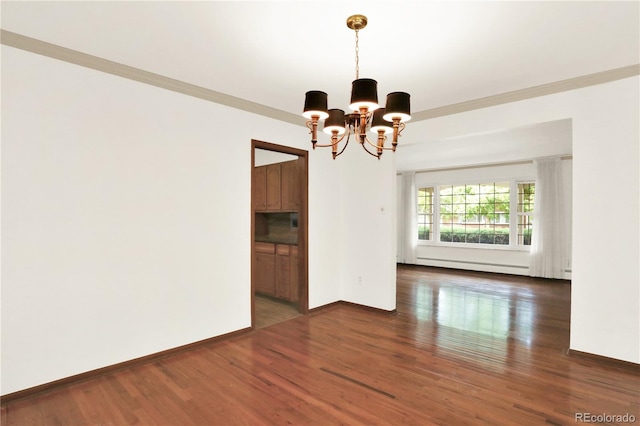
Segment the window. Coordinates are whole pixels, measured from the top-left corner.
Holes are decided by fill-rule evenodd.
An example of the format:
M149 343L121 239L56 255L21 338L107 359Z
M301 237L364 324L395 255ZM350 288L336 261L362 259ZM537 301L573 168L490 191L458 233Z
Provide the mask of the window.
M430 187L428 188L422 188L418 189L418 240L432 240L433 219L434 205L434 189Z
M444 185L418 188L418 240L448 243L485 244L506 246L513 245L530 246L533 218L533 208L535 184L531 182L504 181L478 184ZM512 217L510 213L512 208L518 213Z
M509 214L510 196L510 189L509 182L470 185L439 186L440 206L440 241L447 242L454 242L509 245L509 224L499 223Z
M517 226L518 240L518 244L523 245L531 245L531 236L533 220L533 211L535 187L535 183L518 183L517 213L518 219Z

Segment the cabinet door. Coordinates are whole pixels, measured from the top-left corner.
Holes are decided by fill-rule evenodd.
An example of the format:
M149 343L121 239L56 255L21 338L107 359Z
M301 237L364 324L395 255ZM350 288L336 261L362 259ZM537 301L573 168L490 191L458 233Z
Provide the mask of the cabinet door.
M267 210L273 211L276 210L281 210L281 167L279 163L266 166L266 202Z
M299 192L298 173L297 160L281 163L281 204L283 210L298 210L300 197Z
M297 302L299 297L300 267L298 252L298 246L291 246L290 259L290 300L296 302Z
M271 295L276 295L276 254L256 253L256 261L257 265L255 290L261 293Z
M262 211L266 210L267 206L267 171L265 166L254 167L253 195L254 208L258 211L262 210Z
M276 264L276 297L287 300L291 300L290 281L291 268L290 259L289 255L277 255Z

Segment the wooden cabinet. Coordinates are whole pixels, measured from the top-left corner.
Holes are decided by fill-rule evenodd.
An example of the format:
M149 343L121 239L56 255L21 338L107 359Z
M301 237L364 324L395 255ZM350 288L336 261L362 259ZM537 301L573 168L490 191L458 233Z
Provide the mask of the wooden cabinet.
M281 165L279 164L271 164L266 166L266 207L268 211L276 211L281 210Z
M281 163L281 206L282 210L298 210L300 203L299 181L298 174L298 160Z
M254 177L252 185L253 197L254 206L256 211L262 211L266 210L267 204L267 197L266 174L266 166L260 167L254 167Z
M255 277L255 291L266 294L275 295L276 291L276 257L274 244L262 243L256 242L255 245L256 266Z
M297 302L298 298L299 269L298 258L298 247L293 245L261 243L256 243L256 263L255 290L260 293L289 301Z
M254 205L256 211L294 211L298 210L300 203L297 160L278 163L255 167L254 171L253 192Z
M293 245L289 247L291 248L289 257L290 261L289 286L290 292L289 296L289 300L296 302L298 301L299 281L300 269L298 251L298 246L293 246Z
M298 259L298 247L291 245L282 245L278 244L276 251L276 297L292 301L297 301L298 297L299 268Z
M289 301L297 302L299 291L299 264L298 247L294 245L255 242L255 262L253 276L255 291L264 294ZM300 192L298 160L284 162L255 167L253 182L253 199L255 212L297 212L300 207ZM255 225L256 235L267 234L266 224L256 219ZM278 241L291 241L291 239L281 239Z
M291 296L290 285L291 261L289 254L289 246L283 245L277 245L276 268L276 297L281 298L289 301Z

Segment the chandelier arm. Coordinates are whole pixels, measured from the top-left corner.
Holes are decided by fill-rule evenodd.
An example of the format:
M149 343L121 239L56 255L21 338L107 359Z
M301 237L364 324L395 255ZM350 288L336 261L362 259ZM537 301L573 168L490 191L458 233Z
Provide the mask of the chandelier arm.
M335 143L323 144L317 144L314 146L319 147L331 147L336 144L341 143L347 133L345 132Z
M368 112L365 108L361 108L360 111L359 129L358 134L361 140L367 139L366 136L366 129L372 118L373 114L372 112Z
M404 129L405 129L405 123L399 122L399 119L394 119L393 125L393 129L392 150L395 151L398 143L398 137L402 136L401 134Z
M381 156L376 153L372 153L374 152L369 151L364 143L361 143L362 148L369 154L372 156L377 157L379 159L380 157Z
M378 149L378 145L371 142L366 135L365 136L364 140L370 145L375 148ZM393 150L393 148L391 147L382 147L383 150ZM387 140L387 136L385 136L385 141Z
M306 124L307 128L309 128L311 136L311 140L314 150L317 142L317 133L318 117L313 116L312 119L307 121Z
M334 158L342 154L345 150L348 145L350 138L351 132L349 131L342 135L341 141L344 137L346 133L347 137L347 140L346 138L345 144L340 152L336 154L336 155Z

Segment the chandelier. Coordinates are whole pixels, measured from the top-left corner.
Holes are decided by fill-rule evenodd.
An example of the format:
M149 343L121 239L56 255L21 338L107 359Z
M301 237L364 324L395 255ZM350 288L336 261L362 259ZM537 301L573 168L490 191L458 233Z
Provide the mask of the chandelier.
M379 159L385 149L395 151L398 143L398 138L405 127L405 122L410 121L410 94L403 92L394 92L387 95L385 108L381 108L378 101L376 80L365 78L359 78L359 31L367 26L367 18L363 15L351 15L346 22L348 27L355 31L355 47L356 79L352 82L351 101L349 107L353 112L346 114L342 109L327 109L328 101L328 96L326 92L314 90L306 92L303 116L309 120L305 123L310 130L313 149L317 147L331 147L333 159L344 152L349 142L351 135L358 140L364 150L371 155ZM325 144L317 144L317 132L318 122L324 120L323 131L331 136L331 143ZM375 143L370 141L367 135L367 129L378 137ZM392 138L391 147L384 147L388 134L393 134ZM339 144L345 139L345 145L339 150Z

